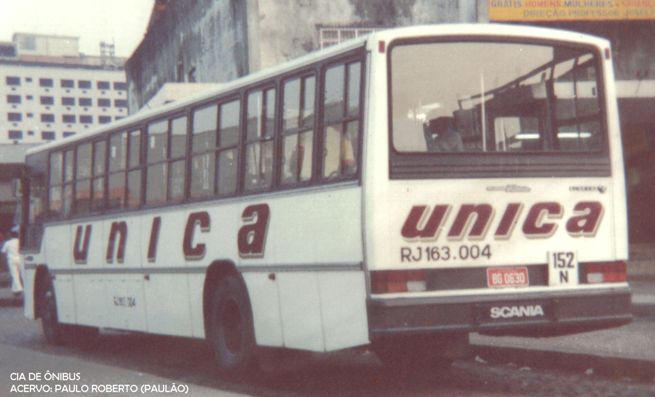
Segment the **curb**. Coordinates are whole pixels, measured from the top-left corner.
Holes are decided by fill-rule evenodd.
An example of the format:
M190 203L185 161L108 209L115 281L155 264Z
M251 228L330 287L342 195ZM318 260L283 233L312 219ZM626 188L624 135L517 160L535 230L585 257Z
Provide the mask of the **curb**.
M484 345L472 344L471 349L473 354L489 362L500 364L513 363L517 365L529 367L572 371L580 373L586 373L592 368L594 374L618 378L625 377L652 382L655 375L655 361L617 357L598 356L591 354L564 352L526 349L511 347L500 347Z

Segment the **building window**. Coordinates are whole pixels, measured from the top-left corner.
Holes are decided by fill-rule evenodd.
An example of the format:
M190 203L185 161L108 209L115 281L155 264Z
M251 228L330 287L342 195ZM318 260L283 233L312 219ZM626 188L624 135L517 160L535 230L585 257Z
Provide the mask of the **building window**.
M26 98L28 100L32 100L33 98L33 96L31 95L27 95Z
M83 89L90 89L91 87L91 81L87 80L78 80L78 88Z
M127 83L123 82L114 82L113 85L114 90L126 90L127 88Z
M319 41L321 49L344 42L348 40L364 36L374 32L376 28L346 27L319 27Z
M79 117L80 123L85 124L89 124L93 123L93 117L90 115L80 115Z
M62 88L74 88L74 80L68 79L63 79L60 81L61 87Z
M26 82L32 82L32 78L30 77L26 77Z
M27 117L29 118L33 118L33 113L27 113Z
M80 106L85 106L87 107L92 106L92 99L90 98L80 98L79 97L78 102Z
M98 107L110 107L111 105L111 100L106 98L99 98L97 101Z
M111 121L111 116L99 116L98 119L99 123L102 124L110 123Z
M69 106L74 106L75 104L75 98L71 97L62 97L62 105Z
M47 78L40 78L39 81L39 85L42 87L53 87L53 79Z
M41 96L40 99L40 104L45 105L54 105L54 98L50 96Z
M10 140L19 140L23 138L23 132L19 130L9 130L8 132L8 136Z
M42 131L41 134L41 138L44 140L54 140L55 138L55 132L53 131Z
M70 136L74 136L75 134L75 132L69 131L64 131L63 133L63 137L65 138Z
M98 81L97 84L97 88L101 90L107 90L111 88L111 86L109 82L107 81Z
M127 106L127 100L123 99L115 99L114 102L114 106L117 107L126 108Z
M75 115L64 114L66 115L62 115L62 121L65 123L74 123L76 122L76 118Z
M20 77L11 76L7 76L6 79L6 85L11 86L20 86L21 84Z
M46 123L50 123L55 121L55 117L54 114L41 114L40 118L42 123L43 122Z
M8 121L15 122L22 121L22 114L20 113L8 113Z
M12 104L20 104L21 102L21 96L19 95L7 95L7 103Z

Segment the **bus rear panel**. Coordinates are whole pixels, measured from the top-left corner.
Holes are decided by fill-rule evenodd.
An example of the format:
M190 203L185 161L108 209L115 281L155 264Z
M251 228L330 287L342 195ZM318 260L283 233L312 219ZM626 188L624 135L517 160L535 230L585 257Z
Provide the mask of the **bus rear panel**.
M389 110L387 120L372 121L386 138L368 148L371 179L365 179L369 288L368 314L371 339L416 335L477 332L536 336L561 334L621 325L631 321L630 290L626 282L627 243L624 178L609 46L602 40L563 33L545 35L541 29L483 31L478 27L467 27L465 36L451 30L439 36L416 28L396 37L381 37L377 50L379 61L373 63L373 78L387 81L387 93L374 103Z

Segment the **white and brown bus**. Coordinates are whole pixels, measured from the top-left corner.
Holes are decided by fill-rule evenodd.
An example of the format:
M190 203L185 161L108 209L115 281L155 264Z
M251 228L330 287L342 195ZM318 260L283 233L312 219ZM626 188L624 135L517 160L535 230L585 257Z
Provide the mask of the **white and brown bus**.
M26 316L41 319L47 341L58 342L90 336L104 328L208 339L222 371L239 373L253 363L260 347L331 351L371 344L382 359L401 364L410 359L438 365L464 350L470 332L538 336L570 333L621 325L630 321L630 290L626 281L627 239L623 160L610 48L606 40L575 33L537 28L495 25L445 25L403 28L379 32L237 80L205 94L137 114L85 134L29 150L23 196L22 247L26 260Z

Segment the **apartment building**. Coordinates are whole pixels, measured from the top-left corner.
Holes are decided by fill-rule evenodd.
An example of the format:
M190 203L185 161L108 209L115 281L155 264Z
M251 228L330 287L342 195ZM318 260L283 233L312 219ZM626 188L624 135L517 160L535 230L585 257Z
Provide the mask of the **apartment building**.
M98 125L111 122L127 115L127 91L125 74L123 68L124 60L116 57L109 51L97 56L88 56L79 53L78 38L74 37L16 33L11 43L0 43L0 144L40 143L83 133Z

